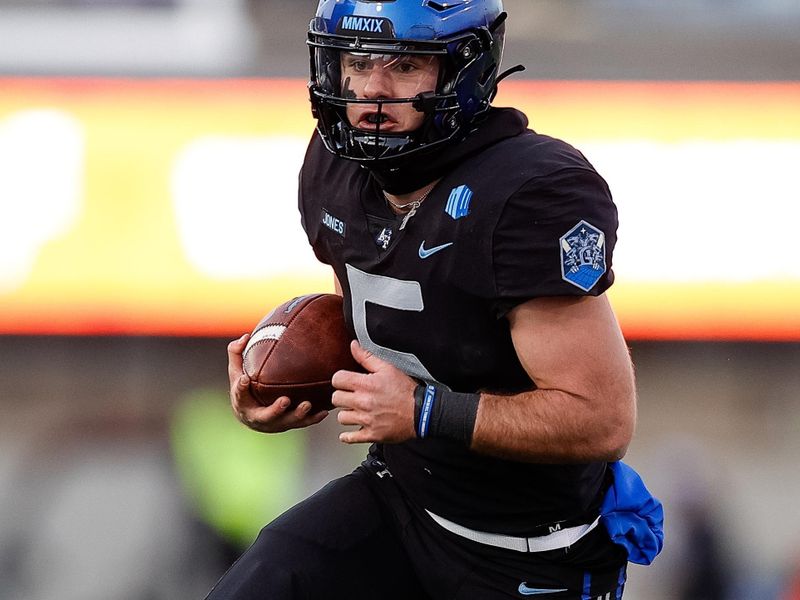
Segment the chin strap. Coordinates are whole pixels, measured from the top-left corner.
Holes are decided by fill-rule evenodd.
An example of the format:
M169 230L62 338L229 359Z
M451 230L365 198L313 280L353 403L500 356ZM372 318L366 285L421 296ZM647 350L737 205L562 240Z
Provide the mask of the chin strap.
M501 82L508 77L516 73L521 72L526 70L526 67L520 64L506 70L499 75L498 76L495 81L494 88L490 96L490 103L494 100L498 92L498 87Z
M522 72L526 70L526 67L520 64L515 66L508 69L500 74L496 79L495 83L495 87L502 81L506 78L518 72Z

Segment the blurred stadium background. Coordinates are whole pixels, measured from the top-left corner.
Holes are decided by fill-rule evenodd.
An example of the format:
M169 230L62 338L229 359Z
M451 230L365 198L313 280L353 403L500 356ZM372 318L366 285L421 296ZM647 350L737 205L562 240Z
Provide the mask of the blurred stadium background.
M340 447L334 418L312 430L262 437L237 426L226 407L226 341L249 329L265 311L291 295L331 289L328 274L315 265L294 213L294 181L312 125L305 98L305 26L317 2L304 0L0 0L0 600L150 600L201 597L268 518L358 462L365 449ZM640 398L639 431L627 457L667 506L667 547L653 568L631 568L628 600L797 600L800 596L800 475L800 254L797 230L800 223L800 2L790 0L505 0L511 17L505 66L523 62L528 70L504 86L498 103L524 107L535 128L578 145L607 178L621 207L621 239L616 262L618 282L611 294L637 364Z

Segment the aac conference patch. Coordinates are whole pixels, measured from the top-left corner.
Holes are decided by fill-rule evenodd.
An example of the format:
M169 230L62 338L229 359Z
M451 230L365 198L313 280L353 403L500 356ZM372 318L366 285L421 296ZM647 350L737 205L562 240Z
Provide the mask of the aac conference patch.
M606 271L606 251L605 236L603 232L586 221L582 220L560 239L562 278L569 283L587 292L597 283Z

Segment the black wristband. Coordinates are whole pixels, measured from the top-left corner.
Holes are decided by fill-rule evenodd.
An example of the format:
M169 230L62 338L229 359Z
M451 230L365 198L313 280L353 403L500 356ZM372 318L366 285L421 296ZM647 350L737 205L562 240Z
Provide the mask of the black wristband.
M475 393L458 393L443 389L435 385L419 384L415 390L415 428L419 439L432 438L445 438L464 443L468 447L470 446L475 425L480 395Z

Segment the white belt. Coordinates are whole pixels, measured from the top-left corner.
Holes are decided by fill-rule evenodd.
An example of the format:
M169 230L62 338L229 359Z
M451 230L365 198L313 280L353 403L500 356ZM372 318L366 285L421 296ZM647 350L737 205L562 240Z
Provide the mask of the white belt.
M518 537L494 533L472 530L457 524L426 510L429 515L443 528L450 532L465 538L479 543L521 552L541 552L563 548L570 546L579 540L595 528L599 522L599 516L591 523L557 530L547 535L535 537Z

